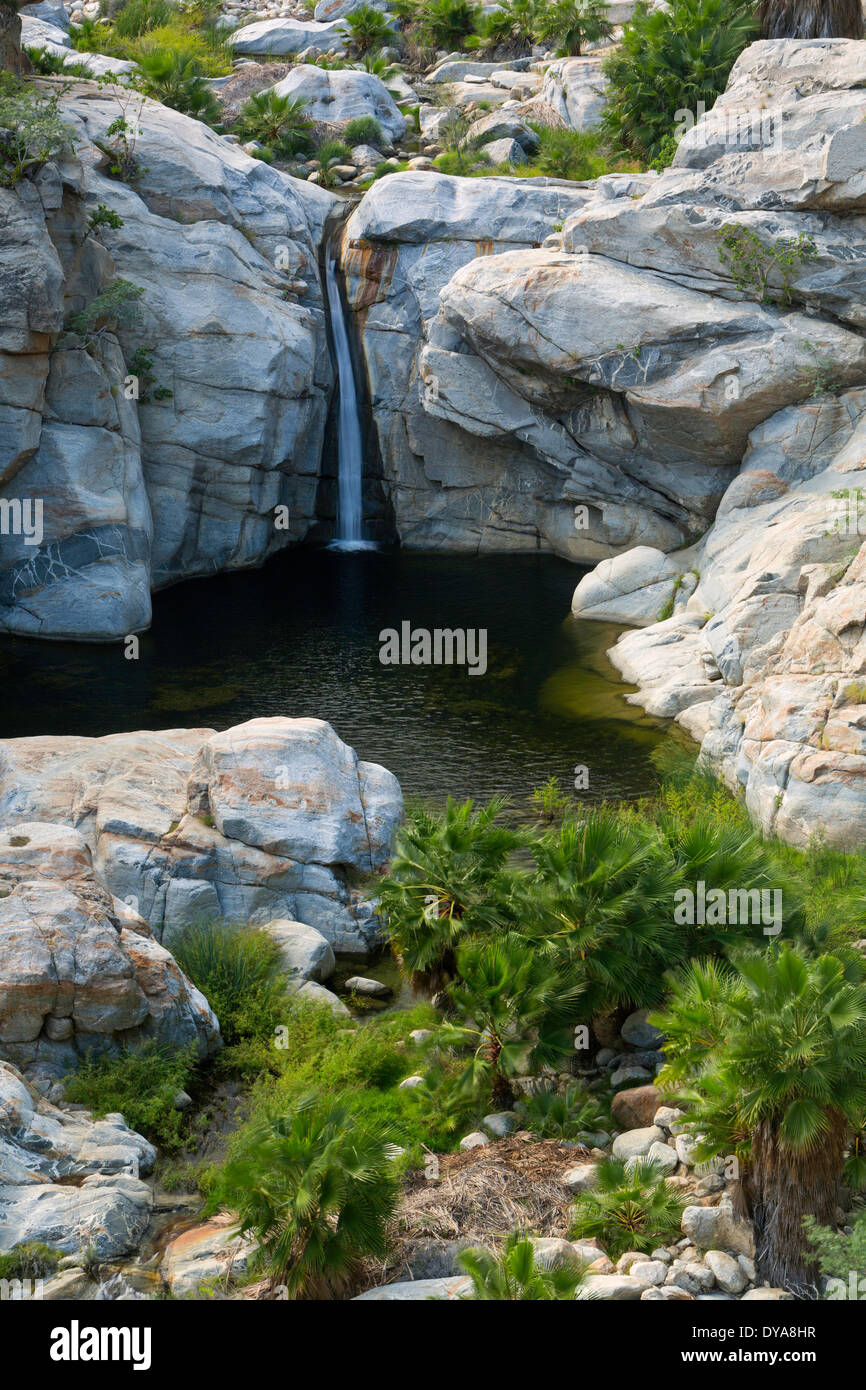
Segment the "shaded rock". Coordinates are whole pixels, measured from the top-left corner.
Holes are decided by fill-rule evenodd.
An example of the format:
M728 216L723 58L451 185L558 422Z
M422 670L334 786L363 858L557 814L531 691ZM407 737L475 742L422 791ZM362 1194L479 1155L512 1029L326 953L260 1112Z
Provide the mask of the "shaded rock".
M659 1110L659 1104L662 1094L654 1085L638 1085L618 1092L611 1101L611 1114L617 1128L624 1130L631 1130L649 1126L658 1123L655 1117Z
M336 967L336 961L331 944L320 932L304 923L283 919L267 923L264 928L279 946L282 966L286 973L302 980L313 980L321 983L330 978Z

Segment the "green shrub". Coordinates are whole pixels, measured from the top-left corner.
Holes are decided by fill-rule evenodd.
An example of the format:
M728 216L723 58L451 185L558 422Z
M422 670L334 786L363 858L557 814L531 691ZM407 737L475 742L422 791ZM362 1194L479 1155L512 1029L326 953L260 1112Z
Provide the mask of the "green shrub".
M366 1130L349 1113L313 1092L297 1099L290 1110L249 1125L218 1182L212 1200L226 1204L238 1213L241 1231L252 1235L258 1244L257 1263L274 1285L285 1287L292 1298L325 1298L347 1294L364 1258L383 1259L387 1248L387 1229L396 1198L396 1176L385 1133Z
M535 41L543 8L542 0L503 0L498 9L486 16L481 27L482 36L487 47L503 51L513 57L529 55Z
M866 1212L861 1207L852 1218L852 1234L847 1235L831 1227L818 1225L813 1218L807 1217L804 1222L807 1240L815 1255L818 1268L822 1274L835 1283L830 1285L824 1292L824 1296L831 1299L852 1298L851 1279L852 1272L855 1277L854 1297L861 1301L866 1290L860 1281L866 1280Z
M122 38L136 38L153 29L168 25L176 15L176 6L168 0L127 0L114 17L114 28L117 35Z
M610 1259L615 1261L627 1250L646 1252L680 1237L682 1213L686 1204L666 1182L657 1164L645 1158L627 1162L611 1157L597 1165L595 1187L580 1194L575 1203L571 1239L597 1239Z
M64 1081L67 1100L85 1106L100 1116L113 1112L121 1112L127 1124L165 1151L176 1151L186 1146L187 1114L174 1108L174 1098L189 1085L195 1072L195 1055L192 1047L181 1049L151 1042L136 1050L126 1049L118 1056L106 1055L87 1062Z
M357 118L348 122L343 132L343 140L350 148L360 144L367 144L380 147L384 140L382 128L378 120L371 116Z
M179 966L205 996L218 1017L224 1041L228 1046L248 1040L273 1040L275 1028L284 1021L287 999L286 978L282 970L279 948L271 936L263 929L231 927L211 922L188 928L172 945L172 951Z
M536 163L539 172L546 176L571 180L585 180L599 177L606 169L605 159L598 154L599 138L593 131L580 131L545 128L540 132L540 145Z
M11 187L71 144L72 133L59 114L58 98L41 92L35 87L22 82L7 73L0 72L0 131L10 133L0 135L0 186Z
M725 223L719 231L719 260L731 276L738 289L763 304L779 302L789 306L792 300L791 282L795 271L805 262L817 259L819 254L812 236L801 231L796 238L775 238L765 242L749 229L737 224ZM779 286L771 286L771 279L778 280Z
M741 0L673 0L667 8L651 11L645 0L640 0L616 50L602 64L610 85L601 125L614 149L650 162L658 158L666 137L672 136L685 110L697 117L699 102L708 110L725 87L732 67L740 53L758 33L752 6Z
M42 1278L53 1273L66 1252L39 1242L26 1242L14 1246L10 1251L0 1254L0 1279L9 1281Z
M82 309L67 316L64 326L66 331L74 333L83 338L87 346L94 346L104 334L116 332L118 328L132 322L137 310L137 303L144 294L143 288L123 279L117 279Z

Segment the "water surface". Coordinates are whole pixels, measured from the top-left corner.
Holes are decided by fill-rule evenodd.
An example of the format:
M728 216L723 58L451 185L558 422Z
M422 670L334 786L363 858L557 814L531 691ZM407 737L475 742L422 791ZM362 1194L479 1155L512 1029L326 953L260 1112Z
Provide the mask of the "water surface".
M603 653L620 629L571 619L569 601L582 571L552 556L467 557L428 553L296 549L273 559L264 569L185 583L155 596L153 628L141 636L139 661L124 660L122 645L85 645L0 638L0 735L63 734L99 735L126 730L200 726L221 729L259 715L324 717L365 759L383 763L398 776L407 795L440 802L449 794L485 798L500 792L523 804L535 786L555 775L570 789L576 765L588 767L587 798L634 797L654 789L651 752L666 732L663 724L630 705ZM484 676L469 676L465 668L383 666L379 660L379 632L407 621L422 628L487 628L489 668Z

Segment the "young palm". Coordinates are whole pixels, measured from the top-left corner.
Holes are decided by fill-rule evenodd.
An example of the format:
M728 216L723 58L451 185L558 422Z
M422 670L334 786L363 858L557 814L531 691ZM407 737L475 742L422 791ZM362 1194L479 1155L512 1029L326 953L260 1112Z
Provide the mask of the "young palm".
M703 1030L703 1045L690 1051L684 1041L678 1045L681 1069L691 1070L698 1101L689 1116L695 1130L706 1135L699 1156L724 1152L733 1143L745 1160L741 1187L756 1229L758 1271L764 1282L806 1293L813 1278L803 1236L803 1218L810 1216L822 1223L832 1222L849 1134L860 1125L866 1105L866 993L861 962L830 955L810 958L790 948L736 959L734 979L720 972L717 992L705 976L702 1000L686 980L677 987L669 1007L655 1019L671 1039L684 1039L689 1030Z
M461 48L466 38L476 33L481 20L481 6L469 0L431 0L424 8L421 18L421 32L424 40L438 48L452 50Z
M391 1158L384 1136L364 1131L344 1109L330 1108L313 1093L298 1101L290 1114L262 1121L249 1132L242 1149L224 1170L216 1199L238 1212L240 1232L252 1234L259 1245L259 1257L273 1285L286 1286L291 1298L330 1298L344 1293L362 1256L382 1257L386 1250L386 1227L393 1210L396 1188Z
M245 138L258 140L282 158L290 158L311 152L313 123L307 114L307 99L278 95L274 89L254 94L244 105L235 127L236 133Z
M393 36L393 32L386 16L379 10L368 4L363 4L346 17L351 33L350 41L354 49L361 55L372 49L375 50L387 45Z
M416 990L438 991L456 974L456 946L470 935L506 925L510 921L507 908L508 884L506 860L521 843L521 836L499 823L505 803L496 799L476 811L471 800L459 804L449 800L444 813L414 812L398 834L390 873L379 885L379 901L388 919L391 942Z
M609 1122L609 1118L598 1099L587 1093L576 1083L568 1086L565 1092L541 1092L530 1097L526 1103L525 1126L541 1137L558 1139L562 1141L587 1141L592 1133L605 1127Z
M572 1024L578 1012L582 986L571 963L557 963L515 932L468 941L457 952L458 979L449 986L449 995L457 1021L442 1024L439 1038L445 1046L472 1049L472 1057L457 1087L460 1094L475 1094L489 1087L494 1105L504 1108L513 1105L512 1078L546 1066L561 1065L573 1048Z
M530 54L538 27L541 8L539 0L504 0L500 7L488 15L484 21L483 32L486 44L490 48L502 50L515 57Z
M658 1165L649 1159L623 1160L611 1158L597 1165L595 1187L580 1194L575 1204L572 1235L576 1238L598 1239L609 1257L614 1261L627 1250L646 1252L679 1236L684 1202L666 1182Z
M557 56L581 56L582 48L588 43L594 43L611 36L614 28L608 17L609 7L605 0L557 0L554 4L540 15L538 27L538 37L557 44Z
M142 88L147 94L171 108L212 124L220 120L220 107L205 79L205 74L198 60L190 52L156 49L139 55L138 62L143 75Z
M508 1235L499 1255L484 1248L473 1248L462 1251L457 1257L458 1265L472 1280L472 1291L461 1296L466 1300L489 1301L508 1301L573 1300L586 1281L582 1266L561 1264L549 1269L538 1262L530 1239L516 1231Z

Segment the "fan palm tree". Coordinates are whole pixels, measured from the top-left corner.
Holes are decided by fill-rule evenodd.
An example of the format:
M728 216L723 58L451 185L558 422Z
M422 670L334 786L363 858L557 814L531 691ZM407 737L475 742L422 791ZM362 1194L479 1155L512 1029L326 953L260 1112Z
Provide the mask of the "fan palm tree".
M481 6L469 0L430 0L420 13L420 26L423 39L438 48L452 50L461 48L466 38L476 33L481 20Z
M799 39L842 37L861 39L864 34L863 10L860 0L762 0L758 8L758 17L761 27L761 36L766 39L792 38Z
M483 32L486 46L493 49L502 50L515 57L530 53L538 27L541 8L539 0L503 0L502 4L485 18Z
M555 0L554 4L541 13L538 25L538 36L556 44L558 56L580 56L583 45L610 37L613 32L613 26L608 17L609 7L605 0Z
M278 95L274 88L252 95L242 108L234 130L240 135L259 141L280 157L289 158L309 153L313 146L312 135L313 123L307 114L307 99Z
M457 952L458 979L452 982L448 991L456 1020L441 1024L439 1038L445 1046L472 1049L471 1059L457 1086L458 1093L474 1094L489 1086L494 1104L503 1109L515 1102L511 1082L515 1076L538 1070L542 1067L560 1065L573 1049L572 1023L578 1011L583 986L571 964L556 962L526 939L514 932L468 941Z
M472 934L508 924L508 875L505 862L522 841L522 836L499 823L505 803L496 799L476 810L471 799L461 804L449 800L444 813L432 814L420 810L411 815L397 837L394 856L389 875L379 883L379 902L388 919L391 942L416 990L439 991L456 972L455 950L460 942Z
M346 17L351 33L350 43L359 55L386 46L393 37L393 32L387 16L370 4L363 4Z
M827 954L813 959L790 948L777 952L772 949L763 954L738 958L732 971L692 971L677 982L669 1006L654 1019L668 1034L668 1051L677 1057L680 1071L691 1071L697 1100L689 1118L695 1131L705 1134L697 1157L731 1151L731 1144L744 1160L741 1191L756 1228L758 1273L765 1282L808 1294L814 1273L804 1248L803 1219L808 1216L825 1225L833 1220L849 1134L860 1126L866 1105L866 992L861 961ZM701 1041L687 1043L689 1032Z
M625 1003L640 1007L660 1001L663 971L684 959L685 947L682 931L673 921L674 892L679 880L662 837L653 828L628 823L608 810L597 810L579 821L567 821L532 844L538 872L514 889L513 908L524 932L545 940L554 957L576 964L584 981L584 1018Z
M251 1127L240 1150L223 1171L215 1199L238 1212L240 1232L254 1235L259 1247L258 1257L273 1286L285 1286L291 1298L330 1298L345 1294L362 1256L384 1257L386 1246L386 1230L395 1202L395 1176L386 1136L364 1131L347 1111L330 1107L312 1092L299 1100L290 1114L263 1120Z
M666 1182L659 1165L648 1159L626 1160L610 1158L597 1165L594 1187L580 1194L575 1203L572 1234L577 1238L598 1239L610 1258L614 1260L627 1250L646 1252L679 1236L684 1202Z
M496 1255L484 1248L471 1248L458 1253L457 1264L472 1280L472 1291L460 1296L466 1300L488 1301L507 1301L572 1300L585 1283L585 1271L579 1264L558 1264L548 1269L537 1261L532 1240L516 1231L509 1234L500 1252Z
M138 62L143 75L142 88L147 94L171 108L212 124L220 120L220 107L205 79L205 73L198 59L192 53L179 50L156 49L139 55Z

